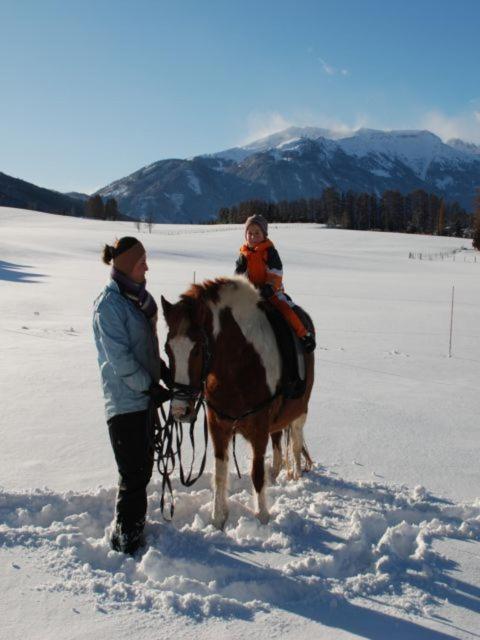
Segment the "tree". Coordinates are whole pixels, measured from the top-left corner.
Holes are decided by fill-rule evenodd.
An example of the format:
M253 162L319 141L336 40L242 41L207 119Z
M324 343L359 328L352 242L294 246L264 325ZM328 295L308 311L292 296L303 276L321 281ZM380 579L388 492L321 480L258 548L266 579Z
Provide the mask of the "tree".
M334 187L328 187L323 191L323 195L322 197L328 226L335 227L341 223L341 219L342 211L340 194Z
M443 199L441 199L440 204L438 211L437 228L437 235L443 235L445 230L445 224L446 208L445 203Z
M150 209L144 220L147 226L149 232L151 235L153 227L155 223L154 214L152 209Z
M85 215L87 218L98 219L98 220L105 219L105 210L103 201L100 195L97 194L88 198L85 208Z
M480 251L480 188L477 188L476 195L474 203L474 215L473 238L473 247Z
M104 214L106 220L117 220L119 215L118 206L117 202L115 198L111 198L106 201L105 205Z

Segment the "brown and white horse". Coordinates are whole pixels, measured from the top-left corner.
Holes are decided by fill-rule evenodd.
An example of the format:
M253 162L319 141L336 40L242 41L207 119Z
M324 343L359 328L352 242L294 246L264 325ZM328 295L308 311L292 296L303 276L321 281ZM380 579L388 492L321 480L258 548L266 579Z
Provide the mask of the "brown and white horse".
M223 527L228 516L227 488L228 468L228 447L234 433L240 433L252 445L253 457L251 475L256 495L256 515L262 523L267 523L269 516L265 493L265 471L264 458L270 434L274 445L273 476L278 475L282 462L279 432L290 425L295 478L301 475L301 456L303 444L303 432L314 375L314 354L306 354L306 392L298 399L284 399L281 394L281 359L275 337L256 289L243 277L214 280L191 286L175 305L162 298L162 306L168 329L166 349L175 383L172 404L173 417L179 421L191 421L194 416L195 401L203 389L207 407L208 425L214 448L215 472L213 523L219 528Z

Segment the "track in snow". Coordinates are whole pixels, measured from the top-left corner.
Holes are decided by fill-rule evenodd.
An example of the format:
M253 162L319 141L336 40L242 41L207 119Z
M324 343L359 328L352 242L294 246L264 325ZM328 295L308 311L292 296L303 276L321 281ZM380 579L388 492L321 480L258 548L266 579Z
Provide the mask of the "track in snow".
M258 613L278 608L294 611L317 607L320 602L334 608L341 602L381 597L384 604L422 618L435 617L435 604L451 596L459 597L458 586L449 575L456 564L433 549L435 539L480 540L480 502L455 504L429 495L423 488L389 487L380 484L348 482L318 467L296 484L283 478L269 490L272 519L266 527L259 524L251 511L250 480L234 480L230 500L230 516L224 533L209 525L211 506L211 474L207 474L189 491L175 484L176 510L174 523L164 523L159 512L158 483L150 484L147 548L135 560L109 550L108 537L116 490L112 488L83 493L55 493L47 489L24 492L0 491L0 545L34 551L57 581L37 588L91 594L100 610L105 611L128 607L156 615L172 611L199 620L209 617L251 619Z

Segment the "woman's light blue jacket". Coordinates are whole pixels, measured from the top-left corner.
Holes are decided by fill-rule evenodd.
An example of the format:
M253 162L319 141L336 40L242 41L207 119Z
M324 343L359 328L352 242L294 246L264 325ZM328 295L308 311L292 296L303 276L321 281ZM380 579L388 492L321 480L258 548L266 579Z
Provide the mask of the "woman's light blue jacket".
M149 321L133 302L122 295L116 282L112 279L94 302L93 327L105 402L105 411L107 420L116 415L146 410L150 400L143 392L149 389L151 383L160 381L161 361L159 354L158 340L152 329Z

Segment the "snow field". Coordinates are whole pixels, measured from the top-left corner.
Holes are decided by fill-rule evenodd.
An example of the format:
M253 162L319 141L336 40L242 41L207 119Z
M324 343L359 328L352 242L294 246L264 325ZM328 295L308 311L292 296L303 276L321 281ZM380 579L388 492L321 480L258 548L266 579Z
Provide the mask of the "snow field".
M466 246L466 240L323 229L313 225L272 225L271 235L284 261L286 290L311 313L317 325L316 380L306 428L307 443L317 466L297 484L282 477L269 491L272 519L266 527L259 524L252 512L248 446L237 445L243 480L231 477L230 516L224 533L211 527L211 476L209 472L189 491L175 483L176 513L173 524L160 519L157 475L150 485L147 548L135 561L109 550L108 537L115 497L116 472L106 430L91 325L92 302L109 274L98 258L102 244L122 235L139 235L132 224L81 220L0 208L0 327L2 362L0 370L0 470L0 587L5 595L0 611L8 637L107 638L155 638L159 620L168 637L187 638L293 637L320 638L471 638L476 632L480 607L478 544L480 534L478 400L480 365L480 263L408 260L409 251L436 253ZM195 275L197 281L230 273L242 236L242 227L198 227L157 225L152 234L140 233L149 255L148 287L155 297L176 300ZM447 358L451 286L456 286L453 358Z
M110 611L125 607L154 615L179 614L198 620L212 617L252 620L256 613L291 607L297 602L334 606L344 600L372 596L394 601L397 609L431 618L449 587L446 571L452 564L431 545L436 539L476 541L480 540L480 501L456 504L430 496L423 487L394 489L377 483L350 483L318 467L296 484L283 477L270 490L272 521L266 526L260 525L250 509L250 484L247 478L233 481L230 518L223 533L210 524L211 507L210 473L205 475L194 489L187 491L177 484L175 491L177 510L173 524L163 522L158 506L158 484L151 486L147 550L135 560L112 551L107 543L115 493L114 489L79 492L56 493L51 491L11 492L3 490L0 495L0 544L5 547L21 547L36 554L56 576L55 582L38 588L91 595L99 609Z

